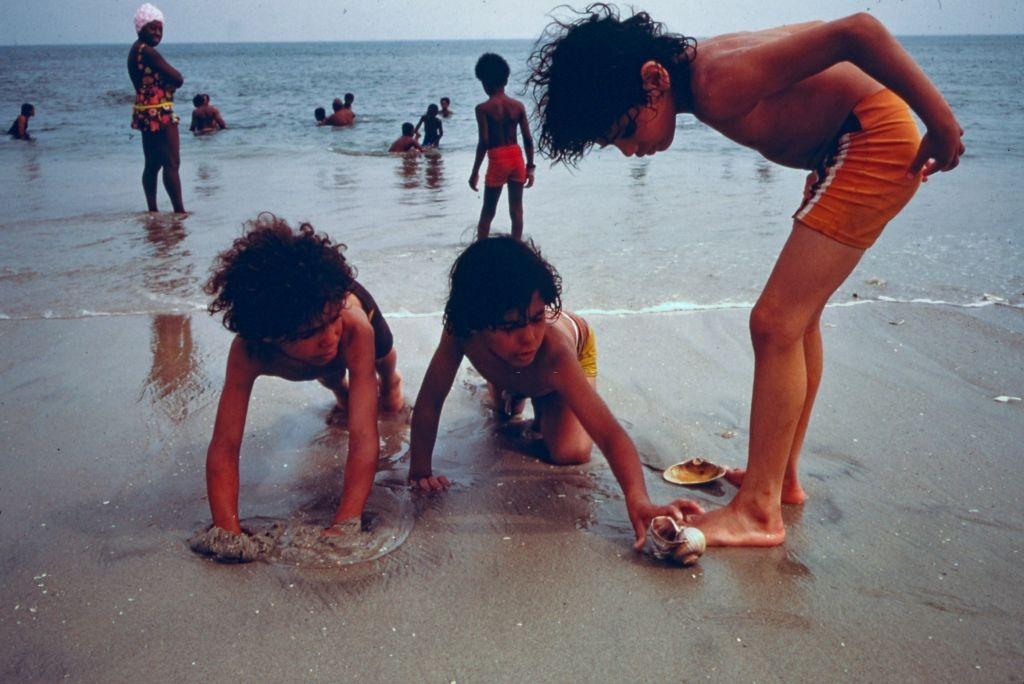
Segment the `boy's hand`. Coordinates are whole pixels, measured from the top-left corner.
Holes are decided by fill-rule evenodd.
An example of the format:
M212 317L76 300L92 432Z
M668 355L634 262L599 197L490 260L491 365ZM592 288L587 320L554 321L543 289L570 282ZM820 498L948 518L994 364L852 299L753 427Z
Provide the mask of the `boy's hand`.
M409 482L413 489L428 492L440 492L445 490L451 486L451 482L444 476L439 476L430 475L422 477L416 477L410 476Z
M527 174L525 183L525 187L528 188L532 187L535 181L535 169L527 167Z
M929 129L923 137L918 152L908 170L907 178L913 178L923 169L923 180L927 180L928 176L939 171L950 171L958 165L960 156L964 153L965 147L962 141L963 129L956 121L952 119L951 124L940 129Z
M660 506L653 504L646 496L642 499L634 500L626 499L627 510L637 539L632 548L638 551L642 550L646 540L646 530L652 518L663 515L670 516L679 523L684 523L686 515L704 513L703 508L695 502L687 499L677 499L666 505Z
M469 185L473 191L478 191L478 187L479 175L477 171L471 174L469 181Z

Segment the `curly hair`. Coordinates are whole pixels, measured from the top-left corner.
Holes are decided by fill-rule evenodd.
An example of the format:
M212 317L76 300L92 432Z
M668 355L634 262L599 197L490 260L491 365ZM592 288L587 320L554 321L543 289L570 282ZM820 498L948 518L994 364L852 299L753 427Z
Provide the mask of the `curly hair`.
M622 20L615 5L599 3L590 5L580 13L572 10L579 18L574 21L554 20L539 38L529 59L530 74L525 85L532 88L540 123L539 150L556 162L573 165L624 116L634 121L640 108L648 103L649 97L643 86L640 68L649 60L657 61L669 71L675 97L689 97L689 64L695 54L696 39L679 34L667 33L661 23L653 21L646 12L637 12Z
M354 281L355 272L343 256L344 244L334 242L325 234L316 232L310 224L304 222L294 231L286 221L264 211L254 220L246 223L245 233L234 241L231 247L217 256L209 279L203 290L214 298L207 308L212 315L223 311L223 325L250 343L292 338L304 328L323 319L328 305L343 299Z
M550 312L557 314L561 311L561 278L553 266L546 261L532 242L524 242L509 236L495 236L476 241L458 256L450 272L450 293L444 312L444 327L451 334L465 339L473 334L500 324L508 310L518 310L525 315L534 293L538 292Z
M510 68L506 60L502 57L494 53L484 53L478 60L475 66L474 72L477 79L481 81L485 89L491 90L506 85L510 74Z

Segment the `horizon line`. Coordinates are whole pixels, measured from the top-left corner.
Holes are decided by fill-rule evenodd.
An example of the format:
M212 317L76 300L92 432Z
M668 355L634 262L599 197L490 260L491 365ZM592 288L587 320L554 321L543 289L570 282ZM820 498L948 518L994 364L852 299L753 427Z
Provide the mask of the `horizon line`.
M478 37L476 38L397 38L322 40L241 40L191 41L171 42L176 45L253 44L329 44L350 43L354 44L367 43L407 43L426 42L430 43L453 42L514 41L535 41L538 37ZM77 43L73 42L63 43L0 43L0 48L7 47L103 47L124 45L127 41L120 42L109 42L97 43L87 42ZM987 33L931 33L893 34L898 38L935 37L1024 37L1024 33Z

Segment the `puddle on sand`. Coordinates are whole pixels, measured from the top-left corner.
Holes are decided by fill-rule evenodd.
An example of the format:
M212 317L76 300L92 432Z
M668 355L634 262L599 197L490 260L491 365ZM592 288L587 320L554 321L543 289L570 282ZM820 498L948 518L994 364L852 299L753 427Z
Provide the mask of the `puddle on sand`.
M200 527L187 542L194 552L221 562L233 563L258 561L312 568L330 568L375 560L398 548L406 540L413 526L413 508L407 491L395 492L385 487L373 486L358 530L353 523L343 534L335 536L324 535L324 529L332 517L333 510L300 511L288 519L258 517L241 520L244 535L233 535L218 528Z

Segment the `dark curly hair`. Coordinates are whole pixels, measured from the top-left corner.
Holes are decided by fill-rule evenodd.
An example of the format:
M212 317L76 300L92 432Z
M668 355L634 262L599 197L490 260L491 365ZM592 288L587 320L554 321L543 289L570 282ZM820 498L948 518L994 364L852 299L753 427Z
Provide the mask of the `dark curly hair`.
M207 309L212 315L223 311L223 325L250 343L292 338L304 328L323 320L327 306L343 299L354 281L355 272L343 256L344 244L334 242L325 234L316 232L310 224L304 222L294 231L285 220L265 212L246 224L245 233L234 241L231 247L217 256L204 292L215 297Z
M495 236L476 241L458 256L450 271L450 291L444 314L444 327L450 334L463 338L500 324L508 310L516 309L525 315L534 292L538 292L549 310L557 315L561 310L561 278L553 266L546 261L532 242L524 242L509 236Z
M502 57L494 53L484 53L477 61L474 72L477 79L481 81L485 89L489 91L506 85L510 74L510 68L506 60Z
M573 165L625 115L635 120L637 108L648 104L648 94L643 87L640 67L649 60L655 60L668 70L676 99L689 98L689 64L695 54L696 42L695 38L665 32L663 24L653 21L646 12L637 12L622 20L615 5L590 4L582 13L568 8L580 18L574 21L554 20L539 38L529 59L530 74L525 85L532 88L540 123L539 150L554 161Z

